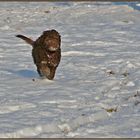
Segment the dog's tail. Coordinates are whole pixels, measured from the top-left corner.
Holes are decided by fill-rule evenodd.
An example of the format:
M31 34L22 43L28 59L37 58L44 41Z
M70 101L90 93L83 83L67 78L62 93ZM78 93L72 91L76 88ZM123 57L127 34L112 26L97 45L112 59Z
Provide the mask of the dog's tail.
M25 36L21 35L17 35L15 36L24 40L24 41L33 46L34 42L33 40Z

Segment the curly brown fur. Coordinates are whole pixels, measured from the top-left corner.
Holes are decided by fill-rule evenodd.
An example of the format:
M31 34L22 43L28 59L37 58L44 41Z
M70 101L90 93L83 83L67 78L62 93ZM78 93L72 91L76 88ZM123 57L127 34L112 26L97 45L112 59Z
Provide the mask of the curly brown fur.
M32 50L32 54L33 60L37 67L37 70L39 74L41 77L45 77L49 79L49 80L53 80L53 79L55 75L56 70L60 62L61 56L61 47L60 49L61 41L61 37L57 31L55 30L46 30L48 31L44 31L42 35L35 41L34 41L31 39L22 35L17 35L16 37L20 38L24 40L29 44L32 45L33 49Z

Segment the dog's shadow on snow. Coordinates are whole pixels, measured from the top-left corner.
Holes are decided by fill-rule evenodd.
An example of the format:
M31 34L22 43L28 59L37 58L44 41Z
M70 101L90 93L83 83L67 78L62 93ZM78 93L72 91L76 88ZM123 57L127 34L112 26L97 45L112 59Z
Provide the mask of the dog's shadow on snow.
M16 74L23 77L29 78L33 78L38 77L38 76L37 72L36 72L32 70L18 70L20 71L15 71L15 75Z
M5 71L9 71L7 72L11 73L15 75L17 75L21 77L29 78L33 78L38 77L38 75L36 71L25 69L21 70L17 70L16 72L16 70L12 70L8 69L8 70Z

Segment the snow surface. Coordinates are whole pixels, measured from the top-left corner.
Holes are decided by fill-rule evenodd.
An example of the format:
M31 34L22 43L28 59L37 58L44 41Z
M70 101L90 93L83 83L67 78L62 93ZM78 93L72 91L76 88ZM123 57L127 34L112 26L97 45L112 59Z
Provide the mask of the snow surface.
M1 44L0 49L0 131L0 137L16 138L27 137L47 138L86 137L128 137L140 137L140 12L133 9L125 5L114 5L110 2L33 2L0 2L0 40ZM62 40L62 59L57 71L54 81L40 79L36 71L31 55L31 47L23 41L15 37L16 33L26 35L35 39L40 36L43 31L48 29L56 29L61 34Z

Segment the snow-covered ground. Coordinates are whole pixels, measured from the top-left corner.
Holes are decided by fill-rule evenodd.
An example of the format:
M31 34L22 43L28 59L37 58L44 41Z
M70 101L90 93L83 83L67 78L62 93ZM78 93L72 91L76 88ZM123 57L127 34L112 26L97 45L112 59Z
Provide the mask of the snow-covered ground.
M110 2L64 2L60 3L52 2L53 3L45 2L1 2L0 5L0 89L0 137L7 137L11 138L22 137L58 137L93 137L140 137L140 12L126 5L114 5ZM41 35L42 32L48 29L55 29L61 34L62 42L62 58L55 77L54 81L44 80L40 79L36 71L31 55L31 47L23 41L15 37L16 34L23 34L33 38L34 40Z

